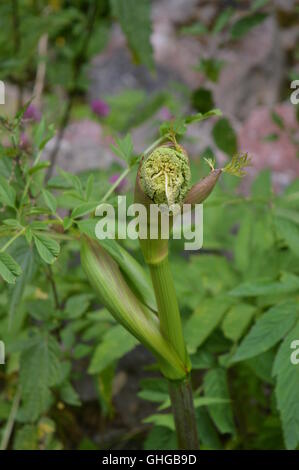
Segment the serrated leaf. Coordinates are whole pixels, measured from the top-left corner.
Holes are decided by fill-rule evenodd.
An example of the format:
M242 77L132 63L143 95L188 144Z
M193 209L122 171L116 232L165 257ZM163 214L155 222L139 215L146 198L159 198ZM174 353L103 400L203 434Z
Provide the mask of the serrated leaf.
M133 155L133 144L132 139L130 134L127 134L124 138L120 139L121 138L116 138L116 145L111 145L111 148L116 155L127 162L129 165Z
M88 371L91 374L97 374L104 370L107 366L124 355L135 347L138 343L137 339L132 336L128 331L124 329L121 325L117 325L109 330L103 337L101 343L96 349L92 357L90 365Z
M59 347L56 341L52 336L46 335L37 335L33 344L22 352L20 362L20 381L22 401L25 415L27 420L32 422L36 420L45 409L47 407L50 394L49 388L59 383L61 376L61 368L59 354Z
M268 295L289 294L295 292L299 289L299 277L291 273L286 272L281 274L279 281L268 279L262 279L254 281L248 281L241 284L235 288L231 292L230 290L230 295L238 297L255 297Z
M5 281L13 285L16 281L16 277L21 275L22 273L21 267L20 267L16 262L8 253L0 251L0 274Z
M187 348L190 353L195 352L198 347L204 342L216 327L217 327L231 303L229 299L218 296L220 297L213 299L206 299L201 306L197 308L186 324L184 331L184 335L186 339Z
M28 247L27 243L23 239L23 243L16 248L13 253L17 260L20 264L22 272L17 280L15 285L10 293L9 300L9 307L8 311L10 324L12 324L15 312L22 298L24 290L26 286L30 281L35 271L35 261L33 252L32 247Z
M59 245L56 241L49 237L45 235L35 233L33 236L34 238L35 245L39 254L44 261L48 264L52 264L56 259L59 254L60 250L60 246Z
M217 368L211 370L204 375L204 388L205 398L218 397L224 400L230 400L226 374L226 370L221 368ZM233 415L230 403L208 404L208 408L210 416L221 433L226 433L235 434L235 429Z
M273 373L277 381L275 391L277 402L277 404L281 417L284 437L287 449L296 449L299 444L299 402L298 398L299 382L299 364L293 364L291 361L291 355L292 351L291 346L292 342L299 339L299 322L297 322L294 328L289 333L280 347L274 362Z
M10 207L15 207L16 193L14 189L7 181L3 176L0 176L0 202L4 205L6 205Z
M244 339L231 360L232 363L244 360L258 355L268 350L272 347L288 333L295 323L297 318L296 303L291 301L285 301L271 308L259 318L248 334Z
M110 0L113 12L119 21L126 37L130 48L132 51L134 56L139 63L145 64L151 71L154 67L152 46L150 41L151 31L151 20L150 16L151 12L150 4L149 0L138 0L138 3L134 0Z
M290 249L295 255L299 257L299 226L290 220L288 220L276 217L275 220L275 224L279 235L285 242Z
M243 303L232 306L226 315L221 326L225 336L235 342L239 340L242 336L246 329L250 323L256 310L256 307L245 303Z
M89 202L88 202L81 204L73 209L71 216L74 219L80 217L89 213L95 210L99 203L98 201L91 201Z
M45 202L45 203L52 213L55 213L57 208L57 203L56 199L52 194L50 191L43 189L42 192L43 198Z

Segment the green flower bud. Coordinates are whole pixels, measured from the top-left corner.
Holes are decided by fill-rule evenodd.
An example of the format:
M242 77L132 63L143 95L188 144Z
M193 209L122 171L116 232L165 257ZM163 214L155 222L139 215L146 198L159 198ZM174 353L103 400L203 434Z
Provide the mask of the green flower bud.
M146 195L156 204L166 204L169 206L175 203L181 204L189 189L191 176L189 163L187 155L182 151L166 146L161 146L154 150L141 165L140 178L141 187Z

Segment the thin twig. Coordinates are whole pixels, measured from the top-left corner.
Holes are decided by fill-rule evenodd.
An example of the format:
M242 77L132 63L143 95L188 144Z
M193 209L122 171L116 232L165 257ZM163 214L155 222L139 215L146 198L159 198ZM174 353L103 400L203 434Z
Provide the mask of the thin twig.
M55 282L52 269L51 266L48 266L48 272L47 276L51 285L53 293L55 304L57 310L60 310L61 306L59 300L56 283Z
M35 83L33 95L34 95L34 100L37 106L40 106L41 102L41 99L44 87L46 72L46 60L48 41L48 34L46 33L40 37L38 45L38 58L39 62L38 63Z

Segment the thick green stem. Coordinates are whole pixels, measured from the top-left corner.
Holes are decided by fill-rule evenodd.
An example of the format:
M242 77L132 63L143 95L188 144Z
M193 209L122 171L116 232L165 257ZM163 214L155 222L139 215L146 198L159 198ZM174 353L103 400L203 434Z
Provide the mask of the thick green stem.
M174 285L168 260L167 254L163 259L155 263L149 264L154 289L157 303L160 323L160 328L163 335L170 343L184 363L186 368L186 378L180 381L169 381L169 390L173 411L179 449L188 450L198 449L197 428L193 400L192 390L189 373L190 369L190 360L187 353L184 340L180 314Z
M154 264L149 264L154 289L157 303L160 322L160 326L162 334L170 343L176 351L183 362L187 366L189 362L186 350L182 331L182 327L180 314L173 280L168 261L168 256L165 256L162 260Z
M169 391L172 405L179 449L186 450L195 450L199 449L197 430L191 383L190 382L190 377L188 376L185 380L177 382L169 381Z

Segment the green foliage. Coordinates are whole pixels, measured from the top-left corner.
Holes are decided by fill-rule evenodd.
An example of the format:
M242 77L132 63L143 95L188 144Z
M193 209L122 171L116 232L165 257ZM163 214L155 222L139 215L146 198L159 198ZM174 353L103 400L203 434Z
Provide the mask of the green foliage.
M150 14L150 4L149 0L139 0L137 3L133 0L110 0L111 2L113 12L118 19L126 36L130 48L131 48L134 58L137 62L142 63L152 69L154 64L152 54L152 48L150 42L151 27Z
M235 155L237 152L237 140L236 135L230 123L227 118L223 118L219 120L214 126L212 131L214 140L216 144L219 148L221 150L228 155L231 156Z
M251 29L255 27L261 23L266 19L267 15L263 13L257 13L247 15L245 16L232 25L231 34L234 39L238 39L242 37L248 33Z
M120 358L125 354L134 348L138 342L136 339L121 326L117 325L109 330L103 337L100 345L96 349L91 359L91 363L89 369L89 373L93 374L97 374L103 371L109 365L116 360Z

